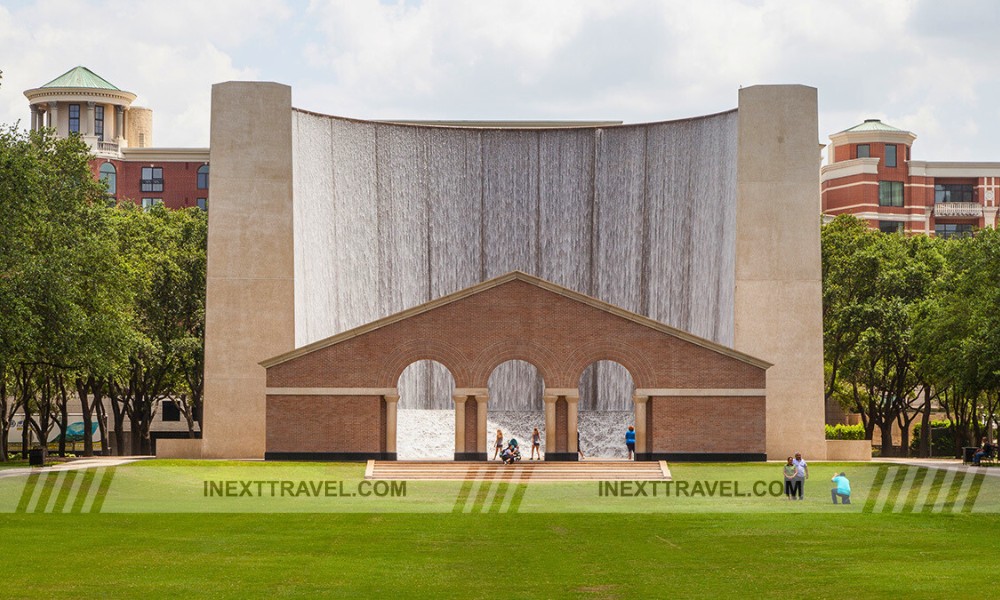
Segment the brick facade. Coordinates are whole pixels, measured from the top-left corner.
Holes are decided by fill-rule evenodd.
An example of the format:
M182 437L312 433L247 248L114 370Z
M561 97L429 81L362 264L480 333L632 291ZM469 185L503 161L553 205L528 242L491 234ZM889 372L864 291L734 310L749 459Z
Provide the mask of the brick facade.
M915 161L911 159L911 148L915 135L870 119L863 124L831 136L830 162L821 169L822 211L829 218L842 214L851 214L865 221L874 229L884 228L889 230L899 227L903 232L950 235L957 231L996 226L1000 191L1000 163L972 163ZM902 186L902 206L893 206L887 201L880 202L880 182L895 182ZM936 199L936 186L942 189L961 187L971 190L971 197L957 200L949 195ZM894 146L896 155L895 166L888 166L891 150Z
M766 363L519 272L513 273L265 362L267 370L267 457L278 458L277 453L338 453L350 450L360 455L391 454L395 448L371 445L385 421L377 416L378 397L350 395L368 390L393 390L402 371L415 360L437 360L451 371L458 389L486 389L491 371L503 362L517 358L535 365L544 380L547 394L557 394L552 452L575 455L576 412L568 410L567 399L576 403L578 382L583 371L596 360L614 360L628 369L638 390L723 390L717 396L661 397L652 394L648 433L649 458L680 453L725 454L763 457L765 442L765 379ZM465 453L484 451L486 440L473 396L464 402ZM334 390L341 395L319 396L279 395L300 389ZM754 398L725 396L725 390L760 391ZM707 445L692 440L710 440Z
M138 205L142 204L143 197L161 200L167 209L178 209L198 206L198 199L208 199L208 188L198 189L198 170L208 162L202 161L145 161L141 162L116 159L100 159L90 160L90 166L95 179L99 178L99 171L104 162L114 165L116 172L116 190L112 197L120 201L131 201ZM142 167L162 167L163 191L142 191Z

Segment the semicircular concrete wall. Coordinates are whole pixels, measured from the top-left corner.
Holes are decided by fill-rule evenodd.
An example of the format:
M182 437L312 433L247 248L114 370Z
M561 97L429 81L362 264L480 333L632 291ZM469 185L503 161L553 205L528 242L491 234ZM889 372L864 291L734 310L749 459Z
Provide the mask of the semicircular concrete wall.
M294 110L293 117L296 346L302 346L517 269L725 345L733 345L737 111L679 121L630 126L518 129L422 126L351 120ZM506 364L492 393L503 409L527 408L532 372ZM443 386L447 376L429 367L402 384L423 408L450 408L451 400ZM585 395L611 396L624 383L599 366Z

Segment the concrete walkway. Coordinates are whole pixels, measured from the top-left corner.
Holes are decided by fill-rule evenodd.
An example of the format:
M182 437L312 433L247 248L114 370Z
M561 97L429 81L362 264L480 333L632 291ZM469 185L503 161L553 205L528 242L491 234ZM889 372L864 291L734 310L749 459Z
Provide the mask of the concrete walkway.
M58 463L45 467L31 467L7 469L0 469L0 479L12 477L25 476L40 473L67 471L116 466L153 458L152 456L130 456L128 457L93 457Z
M983 474L987 476L1000 477L1000 466L996 465L988 466L974 466L970 464L963 464L962 459L946 458L932 458L928 459L914 458L876 458L872 460L872 464L882 463L923 467L927 468L938 469L960 472L970 472L974 474Z

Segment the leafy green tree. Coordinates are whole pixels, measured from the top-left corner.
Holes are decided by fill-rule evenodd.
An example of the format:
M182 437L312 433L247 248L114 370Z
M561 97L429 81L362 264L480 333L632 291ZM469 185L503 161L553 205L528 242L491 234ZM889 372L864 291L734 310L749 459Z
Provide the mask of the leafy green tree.
M931 239L921 236L907 237L871 231L863 222L849 216L841 216L823 228L823 294L826 389L827 400L838 399L861 415L868 440L879 428L884 455L892 455L896 450L892 442L892 426L899 426L903 439L900 451L905 453L908 446L908 432L921 400L916 392L921 382L911 345L914 318L944 264Z
M1000 234L991 228L976 232L975 236L940 241L942 252L947 259L948 267L938 283L934 296L925 303L917 324L915 339L921 369L938 392L938 400L954 427L955 455L960 454L962 445L975 445L984 434L989 423L995 421L1000 397L1000 293L996 284L1000 275Z
M125 419L130 421L133 452L151 452L150 429L161 401L173 397L187 418L190 430L193 434L193 416L200 405L202 393L205 279L207 220L205 213L197 209L169 211L159 206L146 211L124 202L116 211L116 225L121 252L130 266L129 280L134 292L133 334L127 361L108 381L112 411L119 440Z
M89 151L77 136L58 140L47 130L25 133L10 127L0 135L0 245L0 298L5 308L0 319L0 367L12 393L3 395L0 428L5 436L9 433L9 418L15 405L25 413L25 425L43 445L52 426L58 421L65 430L66 378L71 372L87 369L94 358L107 355L115 346L123 320L114 316L113 293L117 272L114 245L109 242L104 187L93 179L88 165ZM53 420L53 411L63 416Z

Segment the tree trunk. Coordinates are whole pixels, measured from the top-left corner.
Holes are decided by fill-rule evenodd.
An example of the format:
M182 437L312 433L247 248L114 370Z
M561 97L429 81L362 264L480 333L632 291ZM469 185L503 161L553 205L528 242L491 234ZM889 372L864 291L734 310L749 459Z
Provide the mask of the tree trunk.
M928 385L924 385L923 390L924 399L924 404L922 408L921 427L919 449L919 457L928 459L931 455L931 428L930 424L931 402L930 389Z
M894 448L892 442L891 425L891 421L885 423L880 427L881 431L881 457L890 457L895 456Z
M58 425L61 429L61 433L59 443L59 456L66 457L66 438L68 431L68 395L66 389L65 383L62 376L58 376L57 381L59 396L60 419Z
M92 433L93 411L93 405L90 401L90 383L92 379L85 380L78 377L75 383L81 406L83 425L84 456L93 456L93 437Z

